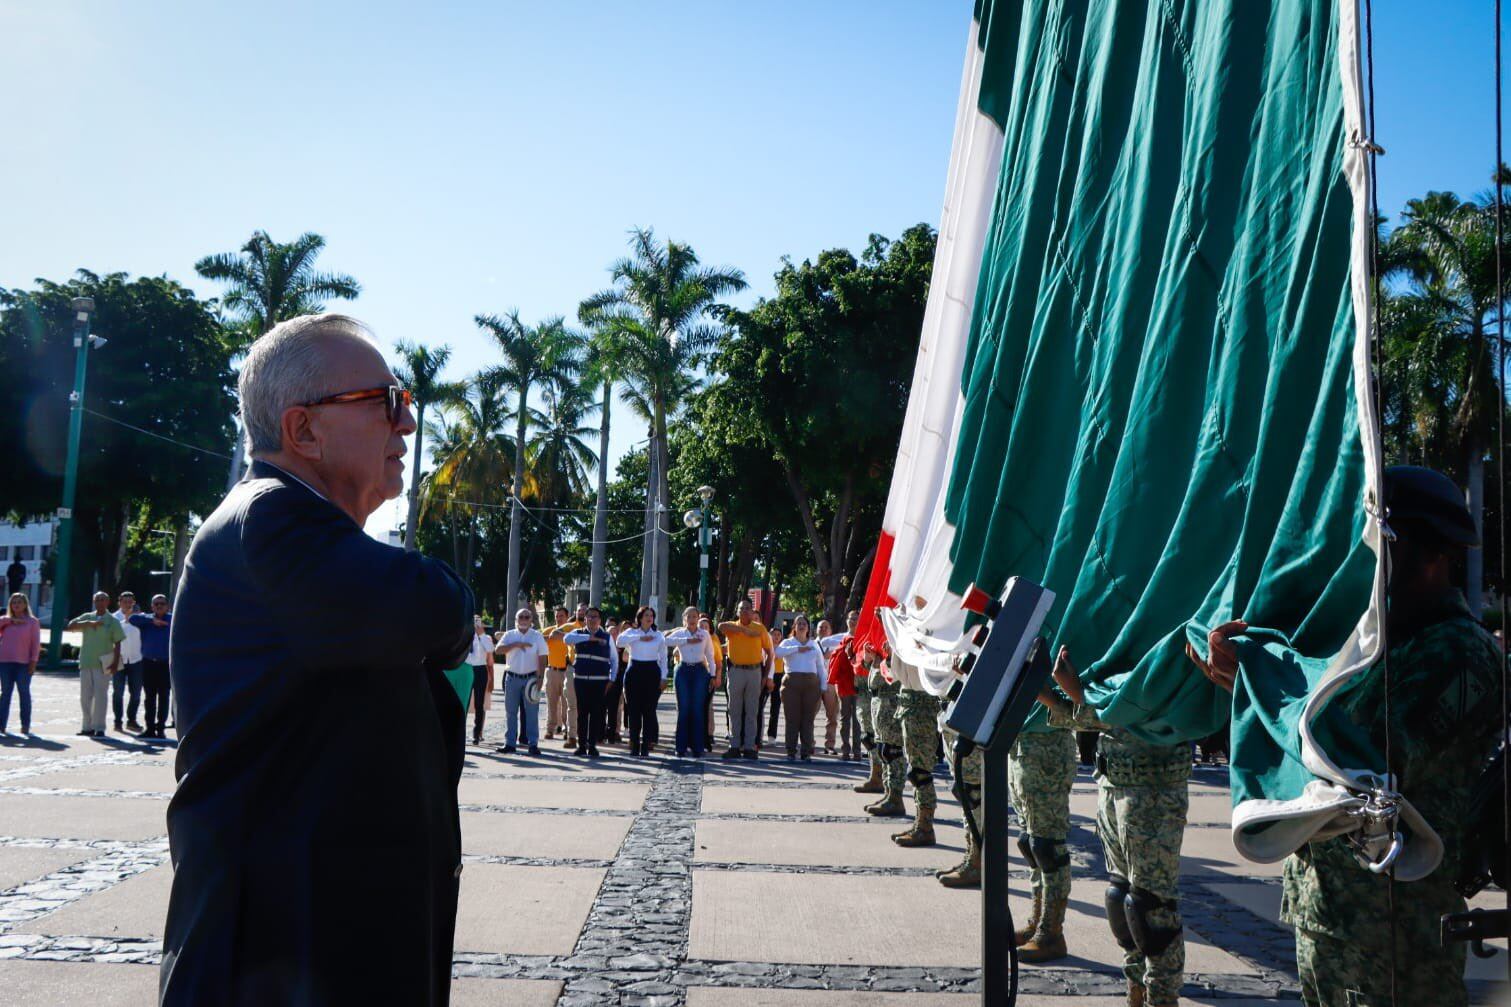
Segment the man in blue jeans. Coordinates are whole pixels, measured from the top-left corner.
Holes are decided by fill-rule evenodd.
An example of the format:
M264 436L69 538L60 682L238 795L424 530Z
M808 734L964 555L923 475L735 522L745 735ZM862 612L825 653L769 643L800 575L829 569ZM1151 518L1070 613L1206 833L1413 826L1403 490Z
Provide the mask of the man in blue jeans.
M534 615L530 608L522 608L516 613L516 627L506 632L498 642L495 653L505 660L505 710L506 732L505 744L497 750L509 755L517 751L516 742L521 709L525 720L525 740L530 755L538 757L538 702L530 702L526 694L531 681L542 681L550 650L544 637L533 625Z

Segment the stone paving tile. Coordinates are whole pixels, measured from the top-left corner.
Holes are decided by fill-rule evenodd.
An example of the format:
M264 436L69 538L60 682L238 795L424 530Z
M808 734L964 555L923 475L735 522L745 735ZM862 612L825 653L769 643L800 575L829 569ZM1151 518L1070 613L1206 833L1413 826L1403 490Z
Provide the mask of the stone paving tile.
M0 807L4 808L0 820L0 835L62 839L97 839L138 840L166 834L166 801L149 798L69 797L11 794L0 794Z
M12 932L61 936L161 938L167 910L173 875L171 867L164 865L135 875L105 890L66 905L55 911L15 928Z
M470 747L463 766L468 778L519 778L542 777L560 778L583 777L602 782L609 778L618 781L651 783L659 769L659 763L615 757L616 753L611 748L600 760L579 759L560 747L560 741L547 741L542 744L542 757L495 754L491 746L485 749Z
M0 846L0 893L27 882L34 881L70 865L89 859L91 855L87 850L38 847L22 847Z
M464 805L479 805L620 811L634 811L640 809L649 787L636 783L588 783L565 785L556 782L522 779L494 779L464 776L459 788L459 802Z
M744 863L819 866L865 865L875 867L907 867L932 870L957 864L964 856L964 829L958 826L936 825L937 846L921 848L903 848L892 842L890 836L906 827L907 822L872 819L860 822L778 822L704 819L696 827L694 862Z
M571 953L604 877L603 870L557 867L529 867L468 862L463 871L457 919L455 950L532 955L563 955Z
M127 791L171 795L177 786L171 762L158 761L150 763L133 763L84 767L51 772L15 781L15 785L34 788L69 789L96 791Z
M459 977L452 980L450 1002L453 1007L554 1007L560 994L562 983L558 981L493 979Z
M864 810L864 806L876 800L875 796L858 794L842 789L795 788L769 788L749 789L725 783L718 785L704 785L702 810L704 814L744 814L749 813L777 815L846 817L866 820L870 818ZM940 816L958 816L958 806L941 794ZM910 791L905 798L910 814L914 805Z
M565 859L606 859L614 856L630 827L632 820L629 816L583 816L571 818L523 813L461 812L463 853L468 855L542 857Z
M88 1005L92 1007L138 1007L156 1002L158 971L156 967L142 965L0 960L0 999L9 1007L57 1007L61 1005Z

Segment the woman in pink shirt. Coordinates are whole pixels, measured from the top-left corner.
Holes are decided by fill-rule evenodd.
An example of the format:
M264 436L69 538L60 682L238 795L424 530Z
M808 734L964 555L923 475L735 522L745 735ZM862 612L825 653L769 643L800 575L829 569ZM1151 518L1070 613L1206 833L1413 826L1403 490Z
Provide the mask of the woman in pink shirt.
M21 734L30 734L31 703L30 682L40 655L40 622L31 614L28 597L20 592L10 596L7 614L0 618L0 735L4 735L7 730L12 690L18 690L20 695Z

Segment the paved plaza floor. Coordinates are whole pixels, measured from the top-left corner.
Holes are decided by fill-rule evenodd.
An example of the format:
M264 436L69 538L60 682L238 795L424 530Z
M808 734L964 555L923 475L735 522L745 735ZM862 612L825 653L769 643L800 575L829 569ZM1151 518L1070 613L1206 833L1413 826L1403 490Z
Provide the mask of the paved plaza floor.
M470 749L460 792L465 863L457 925L453 1002L460 1005L704 1007L967 1007L978 1003L980 893L941 888L931 873L960 859L964 844L960 809L941 789L937 847L906 850L888 840L902 822L869 818L851 787L864 776L862 765L824 757L791 765L772 747L760 761L680 760L663 753L637 760L611 745L599 761L579 760L548 741L540 758L496 754L491 743ZM0 738L0 1003L7 1005L140 1005L153 1003L164 914L171 881L163 814L174 786L173 748L112 733L106 740L78 739L77 680L40 673L35 680L37 739ZM1191 785L1191 821L1183 844L1183 906L1188 941L1185 1004L1251 1005L1298 1002L1292 934L1279 924L1279 867L1242 862L1229 841L1225 772L1199 768ZM1121 1003L1120 953L1103 920L1101 856L1093 831L1094 785L1084 770L1072 795L1074 882L1066 932L1072 957L1045 967L1023 966L1020 1002L1025 1007L1115 1007ZM1475 1003L1507 1003L1504 950L1493 961L1470 960L1469 972ZM1026 914L1024 874L1014 871L1014 914ZM672 738L672 700L662 703L661 738ZM502 736L501 709L486 734Z

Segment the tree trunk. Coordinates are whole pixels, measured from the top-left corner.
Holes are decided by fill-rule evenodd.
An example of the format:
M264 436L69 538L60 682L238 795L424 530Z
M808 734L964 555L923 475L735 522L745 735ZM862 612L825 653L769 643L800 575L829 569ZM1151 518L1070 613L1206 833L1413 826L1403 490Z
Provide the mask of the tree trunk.
M597 495L595 510L589 595L591 604L600 606L603 602L606 568L606 543L608 532L607 518L608 456L610 436L610 414L612 383L605 383L602 408Z
M234 430L232 452L226 487L227 493L240 481L245 459L245 435L238 417L233 420Z
M512 484L511 519L508 552L508 563L506 599L511 611L520 605L520 550L523 515L522 498L528 395L530 385L526 384L520 388L515 450L515 460Z
M745 536L741 542L736 569L735 583L737 587L737 596L731 599L732 604L737 604L739 600L749 596L751 574L754 566L755 554L755 544L752 536Z
M129 533L131 524L131 505L123 501L120 506L119 520L114 547L110 554L112 558L111 566L106 572L105 583L116 587L127 558Z
M1466 467L1467 479L1466 502L1477 534L1483 543L1484 463L1484 449L1477 437L1470 437ZM1483 549L1468 549L1466 555L1465 570L1466 574L1465 597L1471 614L1476 618L1481 617L1483 605L1484 562Z
M866 591L874 563L877 547L874 541L871 547L859 565L851 581L851 586L846 605L847 610L858 610L863 606Z
M181 578L190 542L187 518L180 517L175 520L174 527L174 543L171 579L168 592L171 607L176 596L177 587Z
M657 551L657 581L655 587L658 624L663 624L667 617L669 586L670 537L667 523L670 519L669 470L669 440L667 434L667 417L664 406L658 402L656 408L657 437L655 443L660 461L656 470L657 504L655 516L655 535Z
M425 403L422 401L417 404L417 425L415 433L415 448L412 463L407 519L405 527L404 548L408 551L412 551L416 548L417 524L419 506L418 485L421 467L424 429L424 419Z
M655 431L652 427L647 449L647 476L645 498L646 508L643 520L643 547L641 580L639 603L646 604L654 590L653 575L655 555L655 546L653 536L653 519L656 503L656 470L658 454L655 448Z

